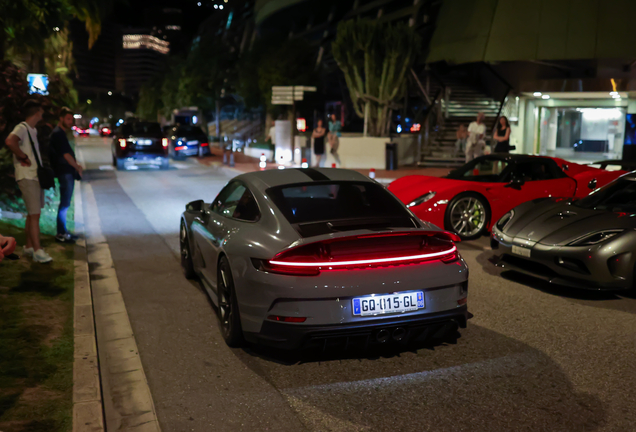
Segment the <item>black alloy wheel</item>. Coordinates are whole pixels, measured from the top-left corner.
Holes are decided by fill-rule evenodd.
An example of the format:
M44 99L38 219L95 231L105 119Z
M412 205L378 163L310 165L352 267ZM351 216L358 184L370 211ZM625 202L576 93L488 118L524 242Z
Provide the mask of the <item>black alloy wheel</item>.
M237 347L241 346L243 339L239 310L229 263L226 257L222 257L219 263L217 281L218 307L218 315L221 326L222 335L227 345L231 347Z
M196 273L194 267L188 240L187 231L184 223L182 222L180 232L180 245L181 265L184 275L188 279L196 279Z

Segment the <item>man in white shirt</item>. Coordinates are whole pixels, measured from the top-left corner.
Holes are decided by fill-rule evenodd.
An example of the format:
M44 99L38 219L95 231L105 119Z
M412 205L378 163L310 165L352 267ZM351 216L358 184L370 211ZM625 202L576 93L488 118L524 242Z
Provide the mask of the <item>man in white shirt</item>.
M479 112L476 121L469 124L468 131L468 135L465 153L467 162L471 161L471 160L484 154L485 143L484 139L486 128L484 121L485 117L484 112Z
M37 135L36 125L42 119L43 109L40 103L34 100L29 100L22 106L22 112L25 117L25 121L17 125L5 140L5 144L13 153L13 159L15 170L15 177L22 194L28 213L25 227L27 240L23 251L24 255L33 257L34 261L41 263L51 263L52 259L40 246L40 229L39 224L41 210L44 206L44 192L40 186L37 173L38 165L36 159L42 162Z
M276 130L275 121L272 121L272 125L269 130L266 140L271 140L271 144L275 146L276 142Z

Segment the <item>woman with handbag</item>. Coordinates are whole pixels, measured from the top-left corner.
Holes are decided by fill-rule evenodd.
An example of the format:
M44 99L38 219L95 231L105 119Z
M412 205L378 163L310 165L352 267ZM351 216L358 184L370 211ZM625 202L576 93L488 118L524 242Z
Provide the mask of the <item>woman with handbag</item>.
M15 170L15 177L22 194L28 214L25 227L26 233L26 244L23 249L23 255L32 256L34 261L40 263L47 263L53 260L40 246L40 229L39 225L41 210L44 206L44 190L54 186L54 179L51 170L43 166L37 136L37 131L35 127L42 118L43 112L41 104L35 100L29 100L22 106L22 112L25 117L25 121L17 125L5 140L5 144L12 151Z
M330 152L339 166L342 165L338 154L339 143L339 139L341 135L341 124L336 118L335 113L330 115L328 140L330 145Z

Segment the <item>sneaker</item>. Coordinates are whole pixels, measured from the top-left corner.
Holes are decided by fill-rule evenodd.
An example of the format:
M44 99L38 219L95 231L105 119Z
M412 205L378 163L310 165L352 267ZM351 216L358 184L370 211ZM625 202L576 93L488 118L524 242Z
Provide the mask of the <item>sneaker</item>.
M65 243L75 243L76 239L75 236L72 235L68 233L64 234L59 234L55 236L55 240L58 242Z
M26 257L32 257L34 254L34 249L32 248L27 248L26 245L23 249L22 255Z
M52 261L53 260L51 256L42 249L37 250L33 255L33 259L35 262L42 263L48 263Z

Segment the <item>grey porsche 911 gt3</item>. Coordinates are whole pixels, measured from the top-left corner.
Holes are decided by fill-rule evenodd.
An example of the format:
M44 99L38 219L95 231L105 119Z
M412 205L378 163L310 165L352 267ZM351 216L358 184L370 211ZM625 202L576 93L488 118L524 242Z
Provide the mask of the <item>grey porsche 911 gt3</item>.
M381 185L357 172L338 169L284 169L243 174L230 181L209 205L200 200L189 203L182 215L180 233L182 267L187 278L198 277L216 306L224 339L231 346L240 345L243 340L289 349L315 345L352 345L410 341L438 337L466 326L468 270L454 243L457 237L417 218L396 198Z
M493 228L491 246L499 255L493 260L497 266L535 276L556 284L601 290L608 289L636 289L636 172L626 174L582 199L548 198L528 202L515 208L500 219Z

